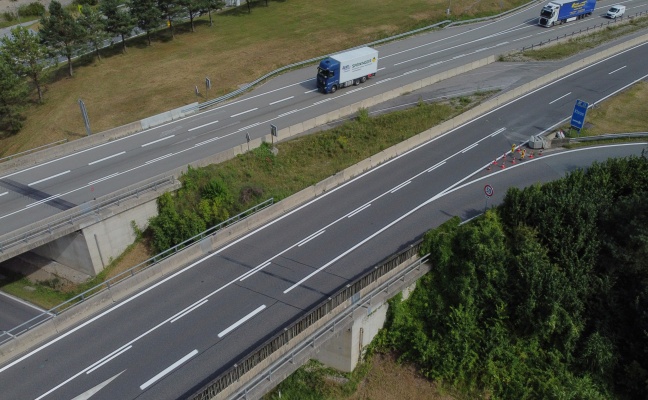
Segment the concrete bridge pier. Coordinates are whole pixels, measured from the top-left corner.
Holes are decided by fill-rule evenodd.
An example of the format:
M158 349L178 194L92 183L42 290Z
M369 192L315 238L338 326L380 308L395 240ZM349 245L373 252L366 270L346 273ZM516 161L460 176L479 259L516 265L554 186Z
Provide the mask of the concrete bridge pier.
M325 343L320 346L317 353L313 358L332 368L348 373L352 372L364 356L366 348L371 342L385 323L389 305L384 299L375 305L357 308L353 314L353 321L350 327L340 331L337 336L332 337ZM416 281L401 291L403 300L407 299L416 286Z
M127 247L135 241L137 237L132 225L133 221L141 231L148 226L149 219L157 214L156 198L153 198L134 207L118 210L107 210L96 215L95 218L83 221L77 230L33 249L31 251L42 258L56 262L60 271L61 266L71 270L63 275L67 277L78 276L80 281L95 276L99 273L117 257L123 253Z

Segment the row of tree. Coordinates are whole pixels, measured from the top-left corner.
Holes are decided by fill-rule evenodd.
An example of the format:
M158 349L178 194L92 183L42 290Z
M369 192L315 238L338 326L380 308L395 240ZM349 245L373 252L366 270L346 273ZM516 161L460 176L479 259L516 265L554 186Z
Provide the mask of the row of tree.
M149 45L151 45L151 33L166 22L174 38L175 35L174 22L182 18L189 17L192 31L194 31L194 19L205 13L209 14L210 26L213 24L212 11L224 7L223 0L131 0L123 4L118 0L102 0L98 7L87 5L80 6L78 14L69 11L55 0L49 4L48 14L41 16L39 33L35 33L21 26L12 29L10 35L0 39L1 54L0 61L0 130L12 133L18 132L21 128L24 120L22 112L28 101L29 88L21 77L29 79L37 93L39 102L43 102L43 83L46 79L50 67L60 57L67 59L68 75L73 76L73 57L91 51L100 59L100 50L112 37L121 37L122 51L126 52L126 39L134 33L136 28L146 33Z
M382 335L382 342L418 364L426 376L443 381L475 396L510 399L563 398L601 399L646 399L648 393L648 158L643 157L607 161L548 184L509 190L503 204L473 222L462 225L456 217L426 235L424 245L434 265L407 302L391 302L388 328Z

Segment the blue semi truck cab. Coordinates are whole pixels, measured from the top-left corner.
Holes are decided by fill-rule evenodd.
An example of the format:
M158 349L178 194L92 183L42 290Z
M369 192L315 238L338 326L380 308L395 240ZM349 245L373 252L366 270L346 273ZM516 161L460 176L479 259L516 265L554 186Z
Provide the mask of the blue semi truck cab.
M553 0L542 8L538 24L544 27L550 27L556 24L560 24L583 18L586 16L591 15L595 8L596 4L596 0Z
M368 47L363 47L330 56L320 62L317 71L316 77L318 90L323 93L334 93L340 88L363 83L377 72L378 51Z

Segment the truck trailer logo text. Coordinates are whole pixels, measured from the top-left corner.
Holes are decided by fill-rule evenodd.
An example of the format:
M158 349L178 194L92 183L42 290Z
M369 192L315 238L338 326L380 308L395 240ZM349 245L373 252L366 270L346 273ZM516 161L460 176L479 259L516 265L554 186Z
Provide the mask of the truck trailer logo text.
M363 66L371 63L376 61L375 56L373 59L369 59L358 63L352 64L352 67L355 68Z

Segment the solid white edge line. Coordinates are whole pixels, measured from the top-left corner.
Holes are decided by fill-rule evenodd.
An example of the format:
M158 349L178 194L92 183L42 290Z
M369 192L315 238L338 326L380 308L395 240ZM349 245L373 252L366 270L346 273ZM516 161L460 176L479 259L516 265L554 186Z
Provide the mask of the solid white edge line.
M446 164L446 161L443 161L438 163L426 170L426 172L430 172Z
M190 132L194 130L200 129L200 128L214 124L219 122L220 121L216 120L196 127L188 129L187 131Z
M71 172L71 170L68 170L57 174L31 183L27 185L29 186L36 185L36 184L41 183L48 180L61 176Z
M166 375L174 369L188 360L197 354L198 352L197 350L193 350L193 351L183 357L150 379L140 386L140 390L144 390Z
M110 156L88 163L88 165L93 165L100 162L116 157L122 155L126 153L127 152L123 151L122 152L114 154Z
M411 182L411 180L409 180L399 185L391 190L390 193L394 193L406 186L410 184Z
M100 361L93 366L87 371L86 370L86 374L89 374L98 369L109 362L114 359L128 350L132 348L132 345L126 347L122 349L116 353L104 358L104 359Z
M149 142L141 145L141 147L145 147L162 141L172 138L176 135L173 134L168 136L167 136L163 138L158 139L154 141Z
M297 247L300 247L311 241L322 234L325 233L325 230L322 230L311 236L298 244Z
M479 143L474 143L474 144L467 147L461 151L461 153L465 153L470 150L479 145L477 144Z
M501 128L489 135L490 137L494 137L500 133L506 130L506 128L504 127L502 128Z
M232 325L218 334L218 336L220 339L244 323L266 308L266 305L262 305L257 308L248 314Z
M271 261L267 261L267 262L259 264L258 266L252 269L244 274L240 277L239 276L239 281L242 281L253 275L257 272L263 269L271 264Z
M258 110L258 108L254 108L240 113L235 114L230 116L231 118L235 117L251 112Z
M371 206L371 203L368 203L360 207L346 215L346 218L350 218L359 213L367 208Z
M191 312L208 302L208 298L203 300L190 306L184 310L180 312L172 319L168 322L172 323L180 319Z

